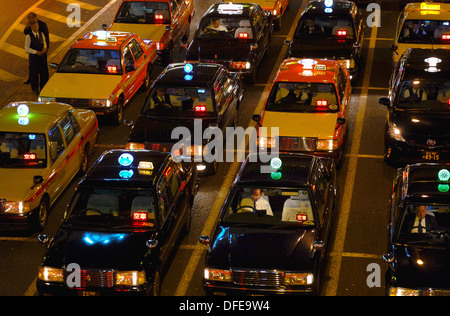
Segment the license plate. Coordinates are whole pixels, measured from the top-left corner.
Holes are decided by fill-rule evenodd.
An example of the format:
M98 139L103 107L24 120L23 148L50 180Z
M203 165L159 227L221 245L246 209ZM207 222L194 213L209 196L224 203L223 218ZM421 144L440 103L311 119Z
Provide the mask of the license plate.
M422 156L423 159L428 160L435 161L439 160L439 152L424 152Z
M78 296L100 296L100 292L92 291L78 291Z

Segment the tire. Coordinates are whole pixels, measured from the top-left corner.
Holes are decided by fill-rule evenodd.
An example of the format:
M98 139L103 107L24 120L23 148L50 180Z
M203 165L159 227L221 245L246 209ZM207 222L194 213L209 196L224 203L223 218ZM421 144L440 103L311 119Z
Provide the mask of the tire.
M89 164L89 145L86 145L83 151L82 160L81 158L81 163L79 171L79 175L81 176L85 174L88 170Z
M151 63L149 63L147 67L147 69L145 77L142 85L142 89L146 91L147 91L150 89L151 85L152 71L153 67Z
M43 231L47 224L48 220L49 203L48 199L44 196L41 200L38 210L35 227L36 225L36 230L39 232Z

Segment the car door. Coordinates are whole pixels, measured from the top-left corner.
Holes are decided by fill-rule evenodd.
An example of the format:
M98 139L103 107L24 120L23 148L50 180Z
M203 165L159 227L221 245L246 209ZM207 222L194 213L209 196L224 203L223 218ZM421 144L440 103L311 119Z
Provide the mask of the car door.
M172 37L172 38L174 44L174 48L180 41L181 43L181 37L183 29L182 26L182 15L179 7L177 2L174 0L170 0L171 19Z
M141 84L145 78L146 73L147 69L146 61L144 51L143 49L137 41L137 40L133 38L129 41L128 47L131 52L133 56L135 69L131 77L131 85L129 98L131 98L137 91Z
M80 169L83 151L83 148L80 148L80 144L82 140L79 124L70 112L67 113L59 122L60 127L65 141L66 146L65 161L65 171L64 180L67 185L78 172Z
M263 10L258 5L255 12L253 19L253 24L256 43L257 47L256 52L257 63L259 64L263 57L267 49L268 43L268 36L269 32L266 26L268 24Z
M121 89L125 97L124 104L131 98L132 94L133 83L133 79L136 73L135 68L135 63L133 55L130 49L127 44L124 44L122 50L123 67L124 71L123 78L121 86Z
M65 186L63 185L65 177L66 169L64 168L65 160L66 147L63 135L59 124L55 123L48 131L48 152L50 171L50 175L48 179L44 179L46 187L47 187L46 191L50 197L50 203L51 205L61 193Z

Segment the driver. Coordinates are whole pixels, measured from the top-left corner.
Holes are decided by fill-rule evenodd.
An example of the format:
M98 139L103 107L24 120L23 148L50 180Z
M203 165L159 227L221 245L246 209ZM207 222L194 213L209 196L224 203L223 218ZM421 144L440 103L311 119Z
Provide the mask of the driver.
M205 32L211 31L216 32L224 31L226 32L228 31L227 27L223 25L220 23L220 19L214 19L210 22L212 23L206 27L204 31Z
M411 214L411 215L406 224L407 232L414 233L426 233L433 230L437 228L437 223L435 217L427 214L427 207L424 205L420 205L415 208L415 214Z
M263 193L260 188L252 188L251 190L251 194L250 201L248 202L242 203L241 201L241 205L244 204L248 205L248 208L244 208L244 210L242 211L253 212L256 210L264 210L266 211L266 215L273 216L273 213L270 204L266 199L262 197Z

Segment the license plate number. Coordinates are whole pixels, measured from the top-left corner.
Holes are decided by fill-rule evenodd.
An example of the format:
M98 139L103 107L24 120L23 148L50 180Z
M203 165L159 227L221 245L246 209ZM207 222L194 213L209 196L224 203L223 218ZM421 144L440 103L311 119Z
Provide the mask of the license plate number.
M424 152L422 156L423 159L428 160L436 161L439 160L439 153L437 152Z
M78 291L78 296L99 296L100 294L100 292L92 291Z

